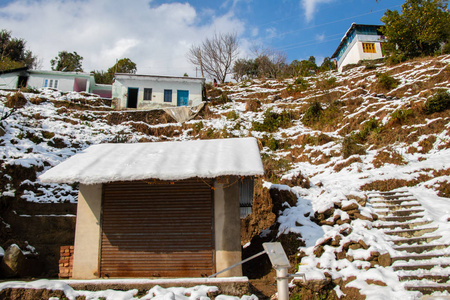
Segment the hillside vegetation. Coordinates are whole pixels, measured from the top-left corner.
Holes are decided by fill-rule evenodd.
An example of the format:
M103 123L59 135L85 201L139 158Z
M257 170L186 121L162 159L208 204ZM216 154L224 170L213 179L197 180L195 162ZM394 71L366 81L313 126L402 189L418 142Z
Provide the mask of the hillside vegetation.
M372 289L378 289L390 298L404 292L391 285L390 271L382 266L369 265L375 272L369 284L351 283L350 270L366 270L367 265L348 260L344 265L339 257L330 258L325 266L317 247L324 238L346 231L346 242L372 236L373 245L366 252L390 252L390 246L380 240L378 235L370 233L371 224L376 218L371 207L366 205L368 190L388 191L407 187L421 196L446 202L450 196L450 133L450 55L417 59L393 66L373 63L352 67L341 73L331 71L315 76L276 80L250 80L207 88L211 100L196 118L183 124L177 123L161 110L140 112L126 111L113 111L97 97L50 90L20 93L0 91L0 103L3 119L0 131L1 157L0 246L5 249L12 243L16 243L24 250L46 256L45 274L55 277L57 248L63 243L70 243L74 233L67 232L68 238L39 248L39 231L28 232L22 224L26 215L31 215L29 207L45 206L44 216L54 214L49 205L67 205L57 213L65 214L72 223L77 194L77 185L41 184L36 176L92 144L105 143L130 143L254 136L258 138L266 174L256 184L253 214L243 220L242 240L245 245L244 256L258 241L277 240L282 242L296 270L300 262L310 261L309 273L321 278L333 278L321 287L306 286L311 295L331 297L342 292L351 295L352 287L367 295ZM271 270L243 268L249 277L261 278ZM431 211L445 223L450 216L450 211Z

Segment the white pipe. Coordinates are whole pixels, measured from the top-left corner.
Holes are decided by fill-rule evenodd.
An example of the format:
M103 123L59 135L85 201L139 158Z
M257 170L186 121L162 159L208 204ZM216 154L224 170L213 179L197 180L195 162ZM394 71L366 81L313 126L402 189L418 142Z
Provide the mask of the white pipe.
M288 274L288 268L279 267L281 268L276 268L277 284L278 296L278 300L289 300Z

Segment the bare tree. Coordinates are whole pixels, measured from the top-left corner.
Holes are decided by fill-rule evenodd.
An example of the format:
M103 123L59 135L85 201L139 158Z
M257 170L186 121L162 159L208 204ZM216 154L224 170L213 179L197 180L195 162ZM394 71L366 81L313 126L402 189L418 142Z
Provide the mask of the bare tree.
M190 62L201 69L202 77L204 77L204 72L213 78L216 78L220 83L224 83L227 75L231 70L232 65L238 54L238 46L237 35L229 33L227 34L215 34L211 39L207 38L200 46L193 45L190 49L187 55Z
M286 67L286 62L287 56L285 52L278 50L269 48L261 49L257 47L253 47L252 51L257 58L255 60L258 66L258 72L260 76L271 78L277 78L283 72Z

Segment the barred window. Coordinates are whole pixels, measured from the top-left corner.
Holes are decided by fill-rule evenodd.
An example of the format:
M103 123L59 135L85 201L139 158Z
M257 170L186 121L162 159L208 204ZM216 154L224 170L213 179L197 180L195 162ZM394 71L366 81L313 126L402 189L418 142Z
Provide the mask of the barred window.
M375 44L373 43L363 43L363 52L366 53L376 53Z
M151 100L152 98L152 89L150 88L144 88L144 100Z

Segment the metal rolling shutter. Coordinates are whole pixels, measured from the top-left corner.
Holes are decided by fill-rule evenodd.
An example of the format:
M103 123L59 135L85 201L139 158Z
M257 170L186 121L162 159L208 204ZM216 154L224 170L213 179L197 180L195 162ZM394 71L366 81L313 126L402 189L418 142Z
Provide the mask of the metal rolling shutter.
M211 181L207 184L201 180L192 179L172 182L165 181L133 182L124 182L105 184L103 193L102 238L101 246L100 275L104 277L196 277L208 275L215 273L213 229L213 207Z

